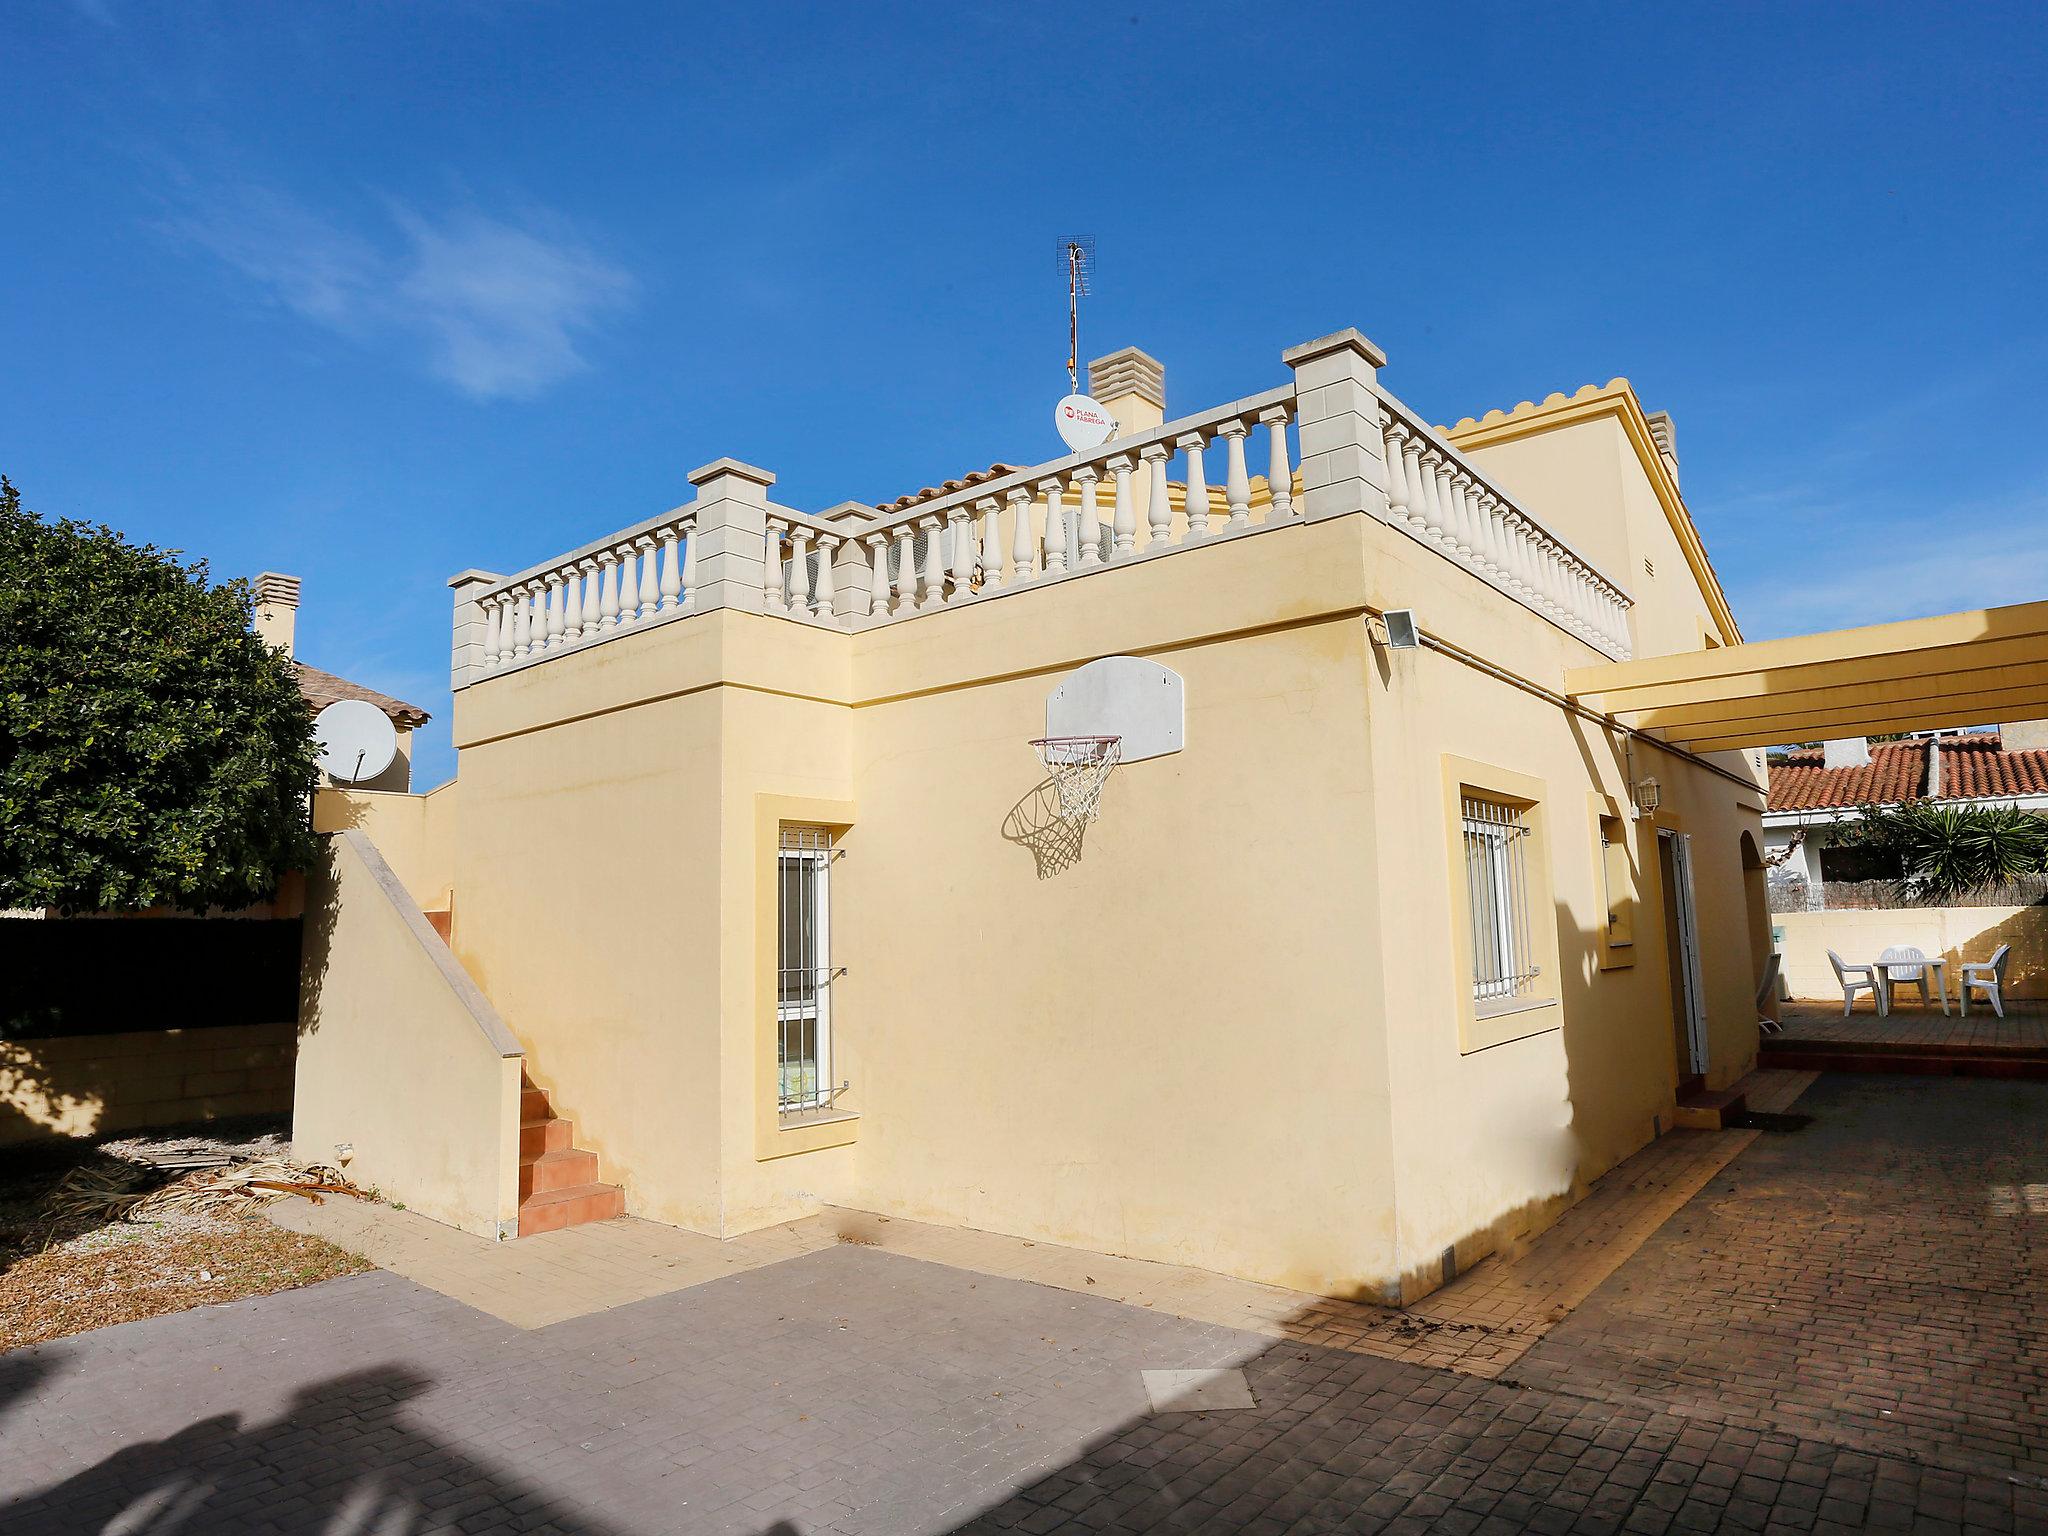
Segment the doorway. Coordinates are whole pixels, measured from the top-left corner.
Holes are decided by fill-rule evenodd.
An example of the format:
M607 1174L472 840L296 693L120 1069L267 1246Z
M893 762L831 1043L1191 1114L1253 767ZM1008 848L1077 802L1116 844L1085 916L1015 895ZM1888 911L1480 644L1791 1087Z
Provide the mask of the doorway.
M1667 829L1658 829L1657 838L1667 952L1667 973L1670 980L1675 1058L1681 1086L1704 1078L1707 1064L1705 1016L1701 976L1699 934L1691 859L1691 836Z

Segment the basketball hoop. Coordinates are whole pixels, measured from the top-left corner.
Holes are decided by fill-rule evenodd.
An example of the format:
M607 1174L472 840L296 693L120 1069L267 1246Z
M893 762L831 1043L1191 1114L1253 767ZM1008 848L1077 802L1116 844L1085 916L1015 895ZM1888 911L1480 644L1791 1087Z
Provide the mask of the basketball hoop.
M1042 737L1031 742L1054 785L1062 819L1072 825L1084 825L1096 818L1101 790L1119 758L1121 736Z

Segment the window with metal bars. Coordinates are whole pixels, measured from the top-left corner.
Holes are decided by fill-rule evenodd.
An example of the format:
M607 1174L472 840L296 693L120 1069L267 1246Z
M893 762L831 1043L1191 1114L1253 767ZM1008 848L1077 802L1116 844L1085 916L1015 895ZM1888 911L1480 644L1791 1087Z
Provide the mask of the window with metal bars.
M833 1079L831 991L834 977L830 947L830 890L832 865L836 856L831 829L813 826L784 826L780 832L778 852L778 988L777 995L778 1113L787 1116L830 1110L848 1084Z
M1516 1008L1533 999L1540 968L1536 963L1529 902L1528 871L1531 830L1523 807L1466 793L1461 795L1464 858L1472 944L1472 980L1475 1015L1481 1017Z

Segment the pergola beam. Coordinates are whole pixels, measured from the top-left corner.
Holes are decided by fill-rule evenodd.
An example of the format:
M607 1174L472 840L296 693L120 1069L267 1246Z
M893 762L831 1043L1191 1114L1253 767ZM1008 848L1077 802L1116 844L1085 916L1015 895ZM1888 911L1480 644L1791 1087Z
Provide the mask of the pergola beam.
M1567 675L1567 693L1630 725L1655 732L1698 752L1890 731L2048 717L2048 601L1576 669Z

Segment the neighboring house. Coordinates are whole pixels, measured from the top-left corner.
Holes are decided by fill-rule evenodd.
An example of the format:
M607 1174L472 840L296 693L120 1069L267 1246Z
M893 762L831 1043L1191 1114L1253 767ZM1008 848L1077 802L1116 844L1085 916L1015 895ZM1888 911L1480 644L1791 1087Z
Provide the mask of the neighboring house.
M1133 349L1090 367L1122 437L1024 470L1003 465L898 501L803 512L772 500L773 473L723 458L692 473L693 499L509 576L470 570L453 579L456 780L429 796L321 795L333 864L310 897L295 1136L304 1156L352 1146L356 1174L438 1219L507 1236L625 1210L723 1237L838 1205L1209 1268L1330 1294L1409 1298L1555 1216L1598 1175L1673 1125L1682 1092L1734 1083L1756 1056L1754 996L1766 948L1760 752L1690 752L1584 707L1566 681L1608 663L1736 644L1741 638L1680 492L1670 429L1620 380L1439 429L1383 387L1374 345L1352 330L1290 349L1260 391L1167 421L1164 369ZM1090 826L1063 821L1033 738L1112 733L1130 743Z
M374 779L351 787L362 790L404 792L410 789L411 732L431 719L426 710L296 660L295 651L295 625L302 584L299 577L264 571L254 582L256 632L268 643L293 658L301 692L315 713L343 699L368 701L386 714L397 732L397 753L388 768Z
M1861 819L1867 806L1887 807L1914 800L2048 809L2048 721L2028 721L1989 729L1925 732L1882 743L1855 737L1771 754L1768 759L1768 803L1763 821L1769 877L1774 884L1803 883L1812 890L1829 881L1858 881L1874 877L1864 850L1838 844L1839 828Z

